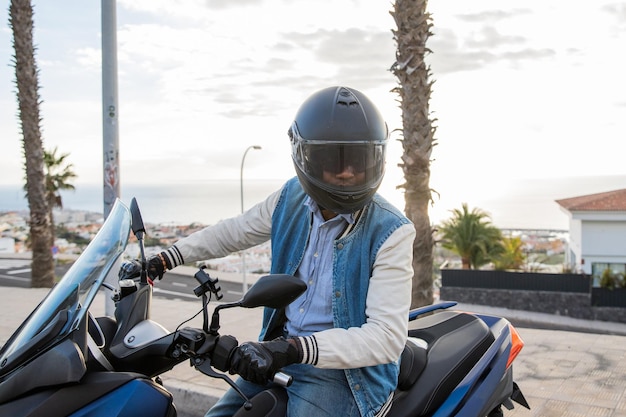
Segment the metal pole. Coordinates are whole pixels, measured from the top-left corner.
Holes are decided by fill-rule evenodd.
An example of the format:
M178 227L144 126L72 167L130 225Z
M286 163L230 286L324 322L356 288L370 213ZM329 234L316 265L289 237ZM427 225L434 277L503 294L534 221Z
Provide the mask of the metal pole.
M101 0L101 26L102 48L102 98L103 120L103 188L104 218L107 218L116 199L120 197L119 146L118 103L117 58L116 17L116 0ZM105 314L110 316L114 314L115 307L111 298L112 292L106 289ZM117 274L121 261L118 261L105 281L117 288Z
M120 198L119 161L119 139L118 106L117 54L116 23L116 0L101 0L102 22L102 91L103 125L103 186L104 218L108 216L116 198Z
M247 147L244 153L242 158L240 172L240 183L241 209L241 213L245 212L244 211L244 204L243 181L243 170L245 158L249 150L252 149L258 150L262 149L261 146L255 145ZM244 249L242 252L241 250L242 266L242 276L243 278L242 291L245 295L248 289L246 273L246 269L245 256L246 253Z

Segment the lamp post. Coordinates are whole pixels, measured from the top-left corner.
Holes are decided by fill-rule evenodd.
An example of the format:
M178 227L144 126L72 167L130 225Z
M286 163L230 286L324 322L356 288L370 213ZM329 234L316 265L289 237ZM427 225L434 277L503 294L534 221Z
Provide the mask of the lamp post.
M241 207L241 213L245 212L244 211L244 203L243 180L243 171L245 159L247 154L250 149L258 150L262 149L261 146L255 145L247 147L244 153L242 158L240 172L240 185ZM242 265L242 274L243 280L242 287L242 291L245 295L248 289L246 277L245 250L241 251Z
M120 197L120 186L119 129L118 88L117 49L117 35L116 0L101 0L102 85L103 155L103 209L104 219L108 217L116 199ZM118 287L118 278L116 272L121 268L121 258L119 258L104 281L114 288ZM113 291L106 288L105 307L105 315L114 316L115 305L112 299Z

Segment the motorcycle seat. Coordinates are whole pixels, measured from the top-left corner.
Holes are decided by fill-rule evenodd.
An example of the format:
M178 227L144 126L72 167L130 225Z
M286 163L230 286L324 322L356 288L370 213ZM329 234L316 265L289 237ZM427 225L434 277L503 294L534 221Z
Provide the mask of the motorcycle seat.
M410 415L419 416L429 415L437 409L488 349L495 339L488 326L479 318L470 314L452 311L444 311L412 321L409 332L409 338L416 338L426 342L426 348L418 347L408 342L401 360L406 359L408 368L403 371L401 366L398 388L395 393L389 417Z
M415 383L422 372L423 371L427 361L427 345L425 341L409 337L401 355L398 382L398 389L404 391L409 389Z

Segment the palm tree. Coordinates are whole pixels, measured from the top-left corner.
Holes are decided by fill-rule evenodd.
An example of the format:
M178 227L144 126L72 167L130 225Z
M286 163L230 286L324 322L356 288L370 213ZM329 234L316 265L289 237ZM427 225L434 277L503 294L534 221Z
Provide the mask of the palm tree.
M435 143L433 122L430 118L429 102L431 93L430 68L425 62L425 55L430 52L426 46L427 40L431 34L431 15L426 12L427 0L397 0L391 13L398 29L392 31L397 45L396 60L391 69L400 83L394 90L399 96L399 101L402 112L402 138L403 150L402 163L398 165L403 169L405 183L397 187L405 189L405 213L414 224L417 232L413 250L413 265L414 271L412 295L412 308L433 303L433 255L434 239L428 212L428 207L432 200L431 188L429 184L431 152Z
M45 176L46 184L46 191L50 220L50 224L52 245L54 244L55 234L55 225L53 213L53 208L63 208L62 199L60 192L62 190L74 190L75 188L69 181L77 177L72 169L73 165L65 161L69 154L62 154L57 156L58 149L56 147L51 151L44 150L44 163L46 172Z
M502 246L503 252L494 259L494 268L497 270L520 270L526 261L526 256L524 252L524 245L520 237L504 237L502 240Z
M502 244L502 235L500 230L491 224L489 215L481 209L475 208L470 211L468 205L464 203L461 210L457 209L452 210L453 216L449 219L443 222L439 229L442 239L442 246L458 254L461 258L463 269L476 269L494 260L503 251Z
M11 0L10 6L9 21L13 34L14 57L19 115L23 137L26 178L26 192L29 206L30 216L29 220L32 257L32 269L31 287L51 287L54 283L54 266L51 248L50 221L49 212L46 195L46 189L43 159L43 149L40 126L38 72L34 55L33 30L33 10L30 0Z

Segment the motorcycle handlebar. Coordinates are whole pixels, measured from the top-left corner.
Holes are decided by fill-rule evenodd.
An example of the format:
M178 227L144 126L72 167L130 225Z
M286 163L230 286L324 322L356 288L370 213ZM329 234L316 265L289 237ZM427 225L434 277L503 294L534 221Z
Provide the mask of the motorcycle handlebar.
M230 362L230 358L234 349L238 346L238 342L235 337L228 335L223 335L219 337L212 354L212 363L215 368L224 372L228 370ZM293 377L282 372L276 372L271 379L272 382L282 387L287 387L291 385L293 381Z

